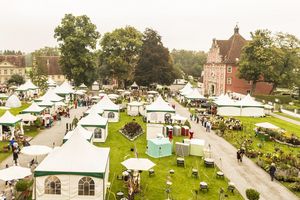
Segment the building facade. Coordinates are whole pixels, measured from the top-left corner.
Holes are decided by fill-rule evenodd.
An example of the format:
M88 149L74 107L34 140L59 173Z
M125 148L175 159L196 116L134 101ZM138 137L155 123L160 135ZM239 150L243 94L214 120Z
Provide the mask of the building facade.
M251 83L243 79L238 78L238 64L241 52L243 47L247 42L239 33L239 28L236 26L234 29L234 34L227 40L219 40L213 39L212 45L208 53L207 62L204 66L203 82L204 86L204 93L210 95L215 95L217 96L225 93L234 92L238 93L245 94L249 93L251 89ZM269 94L272 88L271 84L263 82L259 82L256 86L255 94Z
M5 84L8 79L14 74L18 74L25 77L26 75L26 71L25 56L23 55L0 55L0 82L1 84Z
M48 73L48 77L55 81L58 85L59 84L63 83L66 79L61 70L61 66L59 64L59 56L39 56L35 58L36 60L36 64L42 68L47 75Z

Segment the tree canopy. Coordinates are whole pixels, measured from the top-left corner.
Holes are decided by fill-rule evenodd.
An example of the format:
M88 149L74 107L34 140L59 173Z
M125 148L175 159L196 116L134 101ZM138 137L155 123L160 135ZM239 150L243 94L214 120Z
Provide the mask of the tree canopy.
M10 85L15 85L17 86L25 83L24 77L18 74L14 74L7 80L7 84Z
M117 80L117 82L120 86L124 86L128 81L132 81L134 76L134 72L135 68L141 48L142 44L142 34L136 28L129 26L124 27L126 28L118 28L111 32L105 34L102 39L100 43L101 47L100 55L101 71L102 76L107 76L113 79Z
M205 52L201 51L178 50L175 49L173 49L170 55L171 55L172 59L173 59L174 67L178 68L183 71L185 75L191 75L195 77L200 77L202 72L203 66L206 62L206 59L207 55Z
M178 76L175 72L172 61L170 57L169 50L162 45L161 37L155 30L147 28L144 33L142 38L143 43L140 56L138 62L135 73L135 81L140 85L148 86L153 83L156 83L166 85L170 85Z
M63 72L69 80L73 80L77 86L83 83L87 85L91 85L96 78L96 54L92 51L96 49L97 40L99 39L100 35L96 28L96 27L86 15L78 16L74 16L71 14L66 14L62 20L60 25L55 28L55 37L59 43L60 51L61 52L60 63Z

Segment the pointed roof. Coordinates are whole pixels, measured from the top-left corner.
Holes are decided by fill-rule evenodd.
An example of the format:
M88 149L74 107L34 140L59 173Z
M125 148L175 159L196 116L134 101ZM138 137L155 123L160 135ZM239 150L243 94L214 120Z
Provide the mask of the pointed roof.
M55 89L48 89L46 93L41 97L35 100L38 101L42 101L47 100L53 102L58 102L63 100L64 98L60 96L55 93Z
M51 86L54 87L58 84L53 80L54 79L48 78L47 83L47 85L51 87Z
M36 103L41 107L50 107L54 106L54 103L52 102L48 99L44 99L43 101Z
M41 176L45 176L51 174L70 174L88 176L103 178L106 171L107 164L109 159L110 148L101 148L97 147L90 143L78 132L74 132L71 138L66 142L59 148L51 152L37 167L34 172L35 177Z
M63 84L62 83L59 87L55 88L55 93L58 94L66 95L67 94L73 94L74 92L73 88L69 83L68 81L64 81Z
M187 90L187 89L191 89L192 87L192 85L188 82L183 88L178 91L183 92Z
M12 108L16 108L21 107L21 102L18 97L14 94L10 96L7 100L5 104L6 107Z
M120 109L119 105L117 105L111 101L109 97L107 96L109 95L104 94L102 98L96 105L97 105L97 109L101 109L105 111L119 111Z
M102 107L98 107L98 104L94 104L94 105L84 113L89 114L93 112L94 112L98 114L103 114L104 110L103 111Z
M98 127L105 128L108 122L108 119L101 116L95 112L92 112L90 113L86 116L81 119L78 124L84 127Z
M251 94L249 94L245 96L242 100L238 102L239 105L243 107L260 107L264 108L263 104L259 102L254 100L250 95Z
M87 88L87 86L83 83L78 87L81 88Z
M163 99L160 95L153 103L147 106L146 107L146 111L149 112L170 112L175 113L175 109L172 107L165 101Z
M30 79L28 79L25 83L19 86L16 90L17 91L21 91L34 90L40 88L38 87L32 83Z
M74 130L70 131L65 135L63 141L64 139L64 142L71 138L75 133L76 135L78 131L80 135L81 134L86 140L90 141L93 135L93 132L91 131L89 131L84 128L80 125L78 125Z
M132 87L139 87L135 81L131 86Z
M8 111L6 111L0 118L0 125L14 125L19 122L23 120L19 117L17 117L13 115Z
M226 95L221 95L213 102L219 106L239 106L227 95L229 94L224 94Z
M45 107L40 107L37 103L33 102L30 106L22 111L22 113L41 113L44 109L45 111Z
M204 96L200 94L199 90L196 88L195 88L191 91L193 92L191 92L185 96L186 98L195 100L198 99L205 99L205 97Z

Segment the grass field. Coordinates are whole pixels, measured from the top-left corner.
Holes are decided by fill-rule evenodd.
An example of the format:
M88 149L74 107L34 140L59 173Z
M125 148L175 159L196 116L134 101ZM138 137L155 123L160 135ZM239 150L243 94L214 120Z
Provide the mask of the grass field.
M150 158L156 165L154 168L155 172L155 176L149 177L148 172L142 172L141 184L142 192L137 195L135 199L160 200L167 199L166 191L166 180L170 179L172 183L171 190L172 199L180 200L197 199L219 199L219 192L222 187L225 191L224 195L229 196L225 199L235 200L236 199L243 199L237 191L233 194L227 191L228 180L224 179L216 179L216 173L217 169L211 168L205 168L202 160L198 157L190 156L185 158L186 168L176 166L176 156L174 155L158 159L152 158L145 154L147 142L146 139L146 134L144 134L133 142L129 141L119 133L119 129L123 127L128 122L132 121L133 118L146 130L146 124L142 121L141 117L129 117L125 113L121 113L121 122L109 124L109 134L105 144L97 143L98 146L105 146L111 148L110 157L110 172L111 192L108 199L113 200L114 199L114 194L118 191L123 191L126 195L127 189L124 185L123 181L116 178L117 175L121 175L125 169L121 164L121 162L130 157L134 157L134 153L130 149L136 147L140 158ZM200 181L204 181L208 183L210 189L208 192L200 191L197 197L195 190L198 190ZM192 168L198 168L200 178L196 179L191 176L191 172ZM181 141L183 137L175 137L174 141ZM174 175L169 174L170 169L176 170Z

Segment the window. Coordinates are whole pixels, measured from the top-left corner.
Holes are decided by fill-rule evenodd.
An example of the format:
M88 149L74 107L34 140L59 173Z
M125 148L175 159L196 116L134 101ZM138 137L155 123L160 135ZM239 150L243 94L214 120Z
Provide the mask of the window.
M12 68L10 71L11 76L13 73L14 75L14 70Z
M78 195L84 195L91 196L95 195L95 184L92 178L88 177L84 177L80 179L78 185Z
M232 73L232 66L228 66L227 69L227 73Z
M60 75L58 75L57 78L60 79Z
M98 138L102 138L102 129L100 128L96 128L94 131L94 137L100 139Z
M4 70L4 75L7 75L7 70Z
M115 117L115 113L113 112L109 112L108 114L108 118L114 118Z
M44 184L45 190L45 194L61 194L61 181L55 176L49 176L45 181L45 186Z
M232 78L230 77L228 78L227 79L227 84L231 85L232 83Z

